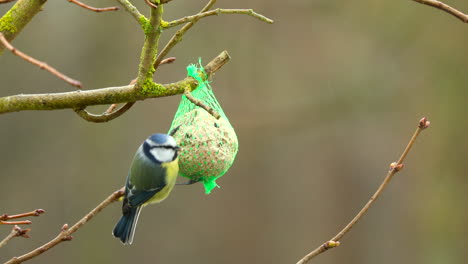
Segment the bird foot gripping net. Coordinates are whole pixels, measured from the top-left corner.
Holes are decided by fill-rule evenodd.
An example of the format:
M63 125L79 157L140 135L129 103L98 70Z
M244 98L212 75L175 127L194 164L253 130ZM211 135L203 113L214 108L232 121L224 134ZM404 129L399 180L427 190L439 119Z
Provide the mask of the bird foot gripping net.
M218 120L204 109L191 102L185 95L183 95L169 131L180 126L174 136L175 140L181 148L179 155L179 174L196 182L203 182L206 194L209 194L217 185L216 180L226 173L233 163L238 150L238 140L235 132L232 126L214 95L211 87L206 80L206 74L200 62L198 66L193 64L187 67L188 75L197 80L198 84L195 90L191 93L193 97L199 100L219 113L220 117Z

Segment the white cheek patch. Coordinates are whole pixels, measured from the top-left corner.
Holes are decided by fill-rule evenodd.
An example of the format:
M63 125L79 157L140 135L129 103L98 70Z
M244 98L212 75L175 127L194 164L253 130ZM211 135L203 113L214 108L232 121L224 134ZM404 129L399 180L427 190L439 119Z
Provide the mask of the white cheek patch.
M150 149L150 152L154 157L157 161L162 162L168 162L172 161L175 154L175 153L173 149L159 148L154 148Z

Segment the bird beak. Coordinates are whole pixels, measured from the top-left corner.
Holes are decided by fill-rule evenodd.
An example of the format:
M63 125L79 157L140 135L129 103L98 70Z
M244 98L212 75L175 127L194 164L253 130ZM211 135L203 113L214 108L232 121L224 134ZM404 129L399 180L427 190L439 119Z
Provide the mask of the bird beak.
M181 148L179 146L175 146L175 148L173 148L177 151L179 151Z

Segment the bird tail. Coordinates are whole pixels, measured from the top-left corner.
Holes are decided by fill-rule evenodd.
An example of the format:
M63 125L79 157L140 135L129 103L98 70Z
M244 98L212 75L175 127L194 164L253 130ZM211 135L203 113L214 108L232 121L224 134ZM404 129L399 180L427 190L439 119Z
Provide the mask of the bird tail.
M141 206L138 207L134 208L130 208L128 212L127 212L123 215L122 216L119 221L114 228L113 233L114 237L119 238L123 244L132 244L135 230L139 215L141 210Z

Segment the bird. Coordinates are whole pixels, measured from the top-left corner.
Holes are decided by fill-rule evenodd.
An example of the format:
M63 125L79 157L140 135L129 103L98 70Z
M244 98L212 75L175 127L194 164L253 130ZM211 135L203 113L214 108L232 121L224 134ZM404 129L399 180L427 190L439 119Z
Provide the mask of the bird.
M132 244L139 215L143 206L154 203L158 203L166 199L172 190L175 184L179 169L178 162L178 152L180 148L173 137L179 127L177 127L168 134L154 134L148 137L139 147L133 159L126 181L122 207L122 216L116 225L113 230L113 236L120 239L122 243L128 245Z

